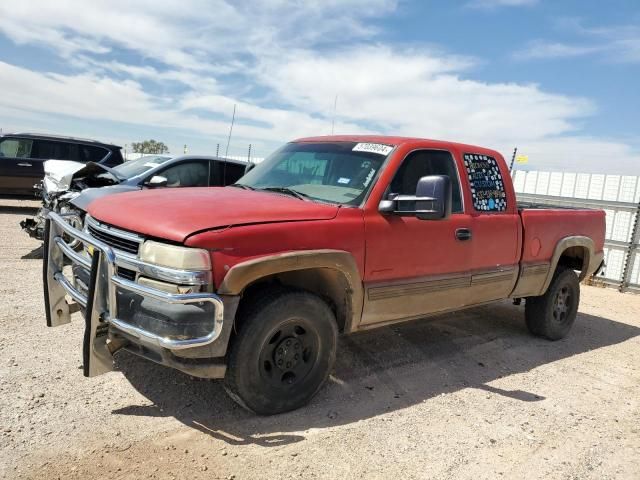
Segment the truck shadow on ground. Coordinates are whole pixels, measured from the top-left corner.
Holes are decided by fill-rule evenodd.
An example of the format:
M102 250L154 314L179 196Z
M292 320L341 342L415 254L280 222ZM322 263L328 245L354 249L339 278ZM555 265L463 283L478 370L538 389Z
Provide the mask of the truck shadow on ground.
M595 349L617 344L639 335L640 328L603 318L580 313L569 337L557 342L551 342L531 336L524 325L523 308L501 303L340 338L336 366L329 382L307 407L290 413L269 417L258 417L237 406L225 393L221 381L198 381L182 373L156 365L125 352L117 355L117 367L137 390L152 402L152 406L129 406L113 411L119 415L156 416L171 416L188 426L234 445L255 444L267 447L303 441L305 430L347 424L417 404L433 397L467 388L476 388L517 401L530 402L541 401L545 398L535 392L501 389L487 384L499 378L528 371L537 367Z

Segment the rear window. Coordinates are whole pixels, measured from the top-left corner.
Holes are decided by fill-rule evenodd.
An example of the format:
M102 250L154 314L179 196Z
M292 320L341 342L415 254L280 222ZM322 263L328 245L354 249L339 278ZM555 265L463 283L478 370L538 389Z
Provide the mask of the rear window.
M108 154L108 150L100 147L95 146L79 145L79 161L86 163L90 161L98 163Z

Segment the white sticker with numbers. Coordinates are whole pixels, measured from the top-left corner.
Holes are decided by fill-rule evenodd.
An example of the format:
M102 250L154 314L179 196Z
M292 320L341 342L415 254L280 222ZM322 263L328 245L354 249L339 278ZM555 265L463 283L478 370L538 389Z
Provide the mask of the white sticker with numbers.
M373 143L358 143L353 147L352 151L366 152L370 153L374 153L386 156L392 151L394 147L389 145Z

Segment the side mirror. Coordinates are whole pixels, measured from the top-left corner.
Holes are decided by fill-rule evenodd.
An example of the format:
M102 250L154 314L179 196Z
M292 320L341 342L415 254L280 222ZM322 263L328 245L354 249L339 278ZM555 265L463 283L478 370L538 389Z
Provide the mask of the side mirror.
M169 180L165 177L160 175L154 175L154 176L149 179L150 180L145 181L144 185L150 188L164 187L167 185L168 181Z
M452 190L450 178L444 175L433 175L420 178L417 185L415 195L395 195L381 201L379 205L379 211L383 213L408 214L415 215L418 219L425 220L438 220L447 218L451 214L452 194Z

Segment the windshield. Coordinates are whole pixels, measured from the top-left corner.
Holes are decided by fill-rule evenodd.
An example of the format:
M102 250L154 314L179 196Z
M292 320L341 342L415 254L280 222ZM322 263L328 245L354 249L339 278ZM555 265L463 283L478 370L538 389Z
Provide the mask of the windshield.
M159 165L171 159L171 157L165 156L143 156L141 158L123 163L113 168L119 177L127 179L138 176Z
M322 142L318 143L291 143L284 146L241 178L237 184L257 189L283 189L292 190L310 199L348 205L359 205L371 186L377 173L393 147L388 145L351 142Z

